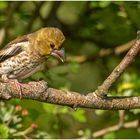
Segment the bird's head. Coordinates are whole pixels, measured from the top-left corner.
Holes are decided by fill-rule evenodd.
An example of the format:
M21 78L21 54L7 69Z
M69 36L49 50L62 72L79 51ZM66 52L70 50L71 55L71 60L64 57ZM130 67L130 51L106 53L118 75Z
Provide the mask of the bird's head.
M63 45L65 38L62 32L58 28L50 27L46 28L48 27L44 28L43 28L35 32L30 35L33 45L36 51L38 51L38 53L42 56L49 57L51 55L57 58L59 58L62 62L63 60L64 62L65 56L64 50L62 45Z

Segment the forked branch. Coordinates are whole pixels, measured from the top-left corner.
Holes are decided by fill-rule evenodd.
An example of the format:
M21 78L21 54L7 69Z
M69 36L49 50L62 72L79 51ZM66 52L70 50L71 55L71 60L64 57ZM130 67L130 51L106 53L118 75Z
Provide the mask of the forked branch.
M108 91L111 86L119 77L133 60L139 51L140 49L140 31L138 31L137 39L121 62L120 63L112 72L103 83L101 86L99 86L95 92L84 95L81 94L76 92L57 90L59 89L48 88L47 83L43 81L37 82L31 82L27 84L22 84L22 94L23 92L22 98L30 99L49 103L56 104L73 107L74 108L80 107L87 108L99 109L114 110L112 109L118 110L133 109L140 108L140 96L134 97L123 97L125 96L119 97L108 97L107 95ZM15 86L14 85L10 85L7 83L0 83L0 98L3 99L19 98L20 96Z

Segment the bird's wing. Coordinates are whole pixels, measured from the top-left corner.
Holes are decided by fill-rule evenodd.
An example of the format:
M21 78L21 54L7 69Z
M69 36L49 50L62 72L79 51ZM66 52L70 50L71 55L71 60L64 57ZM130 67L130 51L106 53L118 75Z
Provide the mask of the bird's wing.
M24 35L24 36L16 38L16 39L6 45L0 52L0 63L9 58L20 53L22 50L23 46L27 43L29 43L29 39L27 35Z

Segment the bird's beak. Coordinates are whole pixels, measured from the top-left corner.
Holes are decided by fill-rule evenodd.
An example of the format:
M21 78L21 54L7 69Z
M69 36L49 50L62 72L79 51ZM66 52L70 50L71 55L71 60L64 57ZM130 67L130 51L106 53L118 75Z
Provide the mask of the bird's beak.
M60 59L63 63L65 60L65 52L63 47L61 50L55 50L51 53L52 57L53 55L54 57Z

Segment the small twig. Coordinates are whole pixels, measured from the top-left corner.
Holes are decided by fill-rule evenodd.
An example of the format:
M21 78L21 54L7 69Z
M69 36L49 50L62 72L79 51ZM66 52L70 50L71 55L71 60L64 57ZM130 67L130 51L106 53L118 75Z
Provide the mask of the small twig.
M74 62L79 63L77 64L82 64L86 62L94 62L96 59L105 57L109 55L121 55L119 54L126 52L129 48L130 50L130 48L134 42L134 40L132 40L128 42L119 46L117 46L113 49L111 48L105 49L101 49L96 55L92 56L88 57L90 56L85 55L73 56L74 55L68 56L67 57L67 58L65 62L65 63ZM51 63L47 64L47 67L54 67L58 65L59 63L58 61L54 59L54 60L51 61Z
M37 125L35 124L31 124L29 127L22 131L18 131L17 133L13 134L13 136L21 136L25 138L28 138L27 135L28 134L32 132L36 127L37 129Z
M119 125L121 128L124 124L124 122L125 110L119 110Z
M128 42L119 46L115 47L114 52L117 56L118 55L122 53L128 51L126 50L130 49L130 47L134 44L135 40L132 40Z
M98 96L102 97L106 96L108 91L111 86L119 77L124 71L128 66L131 62L132 64L132 62L139 51L140 49L140 31L138 31L137 34L137 38L134 44L130 49L126 55L122 60L118 66L116 66L116 67L112 72L105 80L102 85L98 87L98 88L95 92Z
M5 30L6 29L2 28L0 30L0 47L2 45L5 37Z
M85 55L73 56L67 56L66 63L73 62L73 61L80 64L87 62L90 62L88 61L92 62L99 58L101 58L105 57L109 55L118 55L125 52L129 49L130 49L130 48L134 42L134 40L132 40L128 42L119 46L116 46L113 50L112 48L102 49L95 55L94 56L90 56L90 57ZM54 66L58 65L58 60L57 63L55 59L54 61L56 62L54 65L52 64Z
M121 128L137 128L139 123L138 124L138 120L134 120L134 121L127 122L123 124L124 125L120 127L120 124L119 123L110 127L105 128L95 132L92 134L93 138L95 138L105 135L107 133L119 130Z
M110 132L119 130L120 128L121 127L117 124L118 125L114 125L110 127L105 128L93 133L92 136L94 138L105 135L105 134Z

